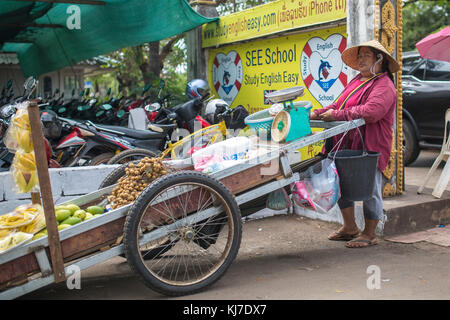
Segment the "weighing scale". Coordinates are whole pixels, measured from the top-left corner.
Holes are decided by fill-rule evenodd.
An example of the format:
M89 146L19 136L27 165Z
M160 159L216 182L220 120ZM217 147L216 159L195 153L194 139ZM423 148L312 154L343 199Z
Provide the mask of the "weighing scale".
M293 102L293 100L304 95L304 86L294 87L280 90L267 94L266 97L273 103L283 103L284 110L278 112L273 121L271 128L271 132L272 140L276 142L288 142L302 137L311 134L311 130L309 122L309 114L313 104L309 101L305 101Z

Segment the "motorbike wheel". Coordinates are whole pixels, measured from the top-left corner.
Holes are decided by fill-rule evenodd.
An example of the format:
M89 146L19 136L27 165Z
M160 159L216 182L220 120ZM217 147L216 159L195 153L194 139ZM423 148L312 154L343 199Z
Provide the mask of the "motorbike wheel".
M135 160L139 160L145 157L151 157L149 158L156 157L158 154L155 152L150 150L144 149L131 149L129 150L123 151L118 154L110 159L107 164L124 164Z
M114 154L112 153L104 153L92 158L92 159L89 164L90 166L94 166L102 164L107 164L110 159L114 157Z

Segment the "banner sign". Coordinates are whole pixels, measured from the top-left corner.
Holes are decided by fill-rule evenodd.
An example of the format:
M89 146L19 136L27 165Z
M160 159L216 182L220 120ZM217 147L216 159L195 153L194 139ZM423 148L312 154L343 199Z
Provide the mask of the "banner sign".
M269 101L265 98L266 94L273 91L298 86L305 86L304 95L295 101L305 100L313 102L313 109L321 108L329 105L336 100L349 81L348 77L349 69L341 60L341 53L346 47L346 26L327 29L317 30L313 32L271 39L258 40L247 43L236 44L208 50L208 65L211 93L224 100L232 107L242 105L251 113L270 107ZM319 144L315 149L308 152L317 152L321 150Z
M280 0L252 8L223 17L216 21L203 25L202 30L202 47L211 47L259 37L294 29L340 20L346 18L346 0Z

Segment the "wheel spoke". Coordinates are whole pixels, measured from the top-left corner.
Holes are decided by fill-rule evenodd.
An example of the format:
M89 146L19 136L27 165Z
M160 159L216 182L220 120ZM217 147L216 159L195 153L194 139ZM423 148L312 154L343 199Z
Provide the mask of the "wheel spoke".
M236 223L240 223L240 214L235 200L223 185L217 184L214 179L200 173L190 173L185 180L175 178L184 175L180 172L171 174L176 182L172 182L165 178L157 182L142 194L147 202L139 211L139 217L136 221L137 230L141 229L141 224L146 228L142 228L144 239L136 239L137 243L146 243L139 247L139 260L128 261L141 266L137 269L144 273L143 279L153 279L147 284L158 291L165 293L171 290L191 290L198 291L203 286L209 285L217 279L227 268L236 255L238 250L241 236L240 225L236 229ZM198 180L189 181L191 176ZM127 219L133 215L130 211ZM127 253L132 258L135 255Z

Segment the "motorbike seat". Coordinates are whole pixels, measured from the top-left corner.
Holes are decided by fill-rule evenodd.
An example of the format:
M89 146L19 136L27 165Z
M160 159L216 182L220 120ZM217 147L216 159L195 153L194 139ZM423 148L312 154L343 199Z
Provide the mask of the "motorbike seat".
M172 129L176 129L178 127L177 124L153 124L153 123L148 125L148 129L154 132L166 133L168 131Z
M107 125L97 125L97 126L100 130L103 128L108 130L112 130L124 133L126 136L141 140L156 139L165 138L165 133L163 132L161 133L148 130L140 130L123 127L119 126Z

